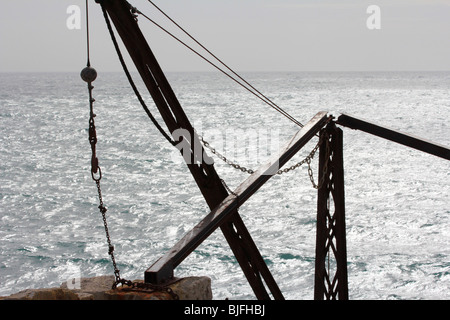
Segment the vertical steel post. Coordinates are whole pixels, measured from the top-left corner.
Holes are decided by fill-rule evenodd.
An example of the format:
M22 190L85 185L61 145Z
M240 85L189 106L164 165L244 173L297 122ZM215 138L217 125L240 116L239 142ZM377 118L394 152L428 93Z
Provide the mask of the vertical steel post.
M314 300L321 300L325 299L330 300L338 299L347 300L348 296L347 256L346 241L345 212L344 176L343 161L343 137L342 130L336 127L334 121L321 131L329 135L323 139L320 147L319 164L319 181L324 181L318 190L317 219L316 250Z

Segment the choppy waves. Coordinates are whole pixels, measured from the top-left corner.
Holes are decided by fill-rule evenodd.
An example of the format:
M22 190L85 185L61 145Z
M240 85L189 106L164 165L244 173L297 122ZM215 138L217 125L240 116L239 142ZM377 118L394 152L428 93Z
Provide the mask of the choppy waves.
M96 189L89 172L90 150L87 133L89 112L87 90L77 74L1 74L0 107L0 296L27 288L57 286L68 278L112 274L101 217L97 207ZM346 195L349 284L350 299L450 299L450 249L449 162L360 132L344 129L344 152ZM142 278L145 270L209 212L189 173L174 151L146 118L122 74L100 74L94 89L99 160L103 171L102 185L112 240L116 248L116 258L123 277L133 279ZM245 76L255 86L303 123L319 111L345 112L449 146L450 136L447 122L450 115L449 73L253 73ZM287 299L309 299L313 298L316 194L309 181L306 168L299 168L295 173L272 178L240 211L244 221ZM258 133L276 133L281 143L293 135L297 128L277 113L215 73L168 74L173 87L192 122L212 145L220 145L224 152L253 167L264 161L264 154L255 157L256 147L244 145L237 151L227 139L225 132ZM178 276L205 275L212 278L214 299L254 299L253 294L221 233L217 231L175 270ZM218 172L231 188L235 188L246 176L215 159ZM292 161L299 160L308 153L306 149ZM149 96L143 95L154 111Z

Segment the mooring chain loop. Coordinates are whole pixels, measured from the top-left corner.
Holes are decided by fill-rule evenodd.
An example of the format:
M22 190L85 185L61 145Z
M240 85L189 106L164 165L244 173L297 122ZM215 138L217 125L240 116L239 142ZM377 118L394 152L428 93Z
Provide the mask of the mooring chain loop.
M229 193L230 194L234 195L235 197L239 197L238 194L237 194L230 189L229 187L223 179L220 179L222 184Z
M278 170L277 173L279 175L290 172L300 167L306 163L308 166L308 173L310 180L312 184L314 189L320 189L325 179L325 175L328 170L328 160L330 152L329 139L328 134L325 129L323 133L322 133L318 142L311 152L301 161L287 168ZM313 171L311 166L311 162L321 145L325 141L326 145L327 159L323 169L323 174L321 179L318 184L315 183ZM233 168L252 175L255 171L247 168L237 163L230 160L219 152L213 147L204 139L202 135L198 135L198 136L204 147L208 149L221 160Z
M130 288L131 291L135 290L141 292L146 292L150 293L155 292L165 292L169 294L172 298L174 300L179 300L179 298L178 294L173 291L169 286L161 285L156 285L149 283L138 282L134 282L128 281L130 282L126 283ZM178 281L181 279L177 280Z
M307 159L308 168L308 172L313 188L318 189L322 188L323 185L325 180L328 173L328 167L331 154L330 140L330 136L326 130L323 130L323 132L320 138L320 140L318 144L315 149L314 154L323 142L325 142L326 146L325 147L326 152L325 159L326 159L322 169L322 175L320 180L317 185L314 180L314 177L312 169L310 164L311 162L312 157Z
M254 172L254 171L245 167L241 166L238 164L228 159L220 153L214 148L208 142L204 140L203 136L199 135L198 135L200 140L204 146L205 147L211 151L216 156L227 164L238 170L251 174L255 173Z
M301 161L295 164L288 168L278 170L276 173L280 175L284 173L287 173L296 169L300 167L304 164L308 164L308 171L311 175L312 174L312 170L310 165L311 161L314 157L322 142L322 140L323 136L321 136L318 143L316 145L310 153Z

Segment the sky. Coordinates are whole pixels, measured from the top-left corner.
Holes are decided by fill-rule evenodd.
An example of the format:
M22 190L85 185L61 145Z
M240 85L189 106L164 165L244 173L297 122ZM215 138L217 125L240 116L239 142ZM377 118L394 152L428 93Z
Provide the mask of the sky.
M237 71L450 71L450 0L247 0L152 0L162 9L217 56ZM86 64L85 0L1 0L0 21L0 72L53 72L80 71ZM141 17L138 22L164 71L212 71L210 66ZM99 6L94 0L89 0L90 17L91 63L97 69L105 72L121 70ZM146 0L127 0L141 11L185 40L192 44ZM74 27L73 12L68 12L68 8L74 5L80 8L81 22L78 28L68 28L68 20ZM370 5L376 5L379 11L367 11Z

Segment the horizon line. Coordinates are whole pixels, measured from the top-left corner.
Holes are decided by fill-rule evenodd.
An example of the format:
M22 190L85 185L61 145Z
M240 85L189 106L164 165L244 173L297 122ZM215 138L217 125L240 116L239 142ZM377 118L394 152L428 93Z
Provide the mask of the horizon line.
M450 70L435 70L431 69L427 70L422 70L417 70L250 70L236 71L239 73L384 73L391 72L395 73L420 72L450 72ZM0 74L23 73L77 73L81 72L82 68L81 67L80 71L71 70L67 70L39 71L33 71L29 70L25 71L0 71ZM220 73L219 71L211 70L168 70L163 73ZM100 72L107 73L123 73L123 70L108 70ZM129 71L132 73L138 74L138 71Z

